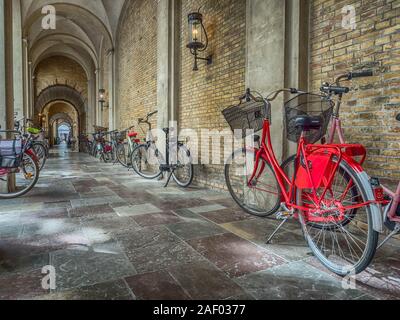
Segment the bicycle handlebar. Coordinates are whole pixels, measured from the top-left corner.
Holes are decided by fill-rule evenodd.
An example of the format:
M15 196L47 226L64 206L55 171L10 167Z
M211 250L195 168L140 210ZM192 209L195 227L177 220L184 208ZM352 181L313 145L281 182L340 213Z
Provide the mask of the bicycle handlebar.
M355 78L372 77L374 75L373 70L365 70L357 72L352 72L348 74L348 79L351 80Z
M138 122L141 123L148 123L149 119L153 116L158 113L158 110L147 114L146 118L145 119L141 118L138 119Z

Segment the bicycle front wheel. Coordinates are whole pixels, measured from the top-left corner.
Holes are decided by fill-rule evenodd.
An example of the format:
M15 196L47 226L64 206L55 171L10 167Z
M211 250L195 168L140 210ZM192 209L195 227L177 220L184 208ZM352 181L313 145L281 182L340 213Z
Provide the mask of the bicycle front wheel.
M15 198L20 197L31 191L38 181L39 177L39 165L37 160L32 157L29 153L24 153L22 161L19 167L15 169L0 169L0 199L11 199Z
M160 169L159 152L153 145L149 145L141 145L135 148L132 153L131 158L131 163L132 167L137 174L142 177L146 179L155 179L159 177L162 173Z
M321 201L320 209L313 199L313 191L304 189L297 191L297 204L308 210L301 210L299 217L305 238L309 246L316 257L323 265L331 271L341 276L355 275L365 270L371 262L375 254L378 243L379 233L373 229L373 206L377 205L369 202L368 194L373 194L370 184L362 175L358 173L345 161L341 161L338 170L330 187L324 196L325 188L317 189L317 194ZM331 160L337 163L337 159Z
M235 201L243 210L252 215L260 217L264 217L269 216L275 213L279 210L281 202L281 191L274 172L270 164L261 159L254 180L250 181L255 169L255 152L243 149L235 152L228 161L225 167L225 178L228 189L232 197Z
M186 146L178 146L177 167L173 174L173 177L175 181L180 187L185 188L189 187L193 181L194 175L194 170L191 155L189 151Z

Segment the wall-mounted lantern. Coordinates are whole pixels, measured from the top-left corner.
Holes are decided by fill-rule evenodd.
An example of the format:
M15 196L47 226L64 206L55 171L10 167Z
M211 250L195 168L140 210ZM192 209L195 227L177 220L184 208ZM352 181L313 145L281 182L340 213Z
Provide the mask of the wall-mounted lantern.
M198 60L202 60L207 61L208 65L212 64L212 57L211 55L205 58L197 56L198 54L205 51L208 47L208 36L205 28L203 22L203 15L199 12L195 12L188 15L189 35L189 43L186 47L190 49L190 52L194 55L195 59L193 71L198 71Z
M106 95L105 95L106 93L105 89L100 89L99 92L99 102L101 106L101 110L105 109L104 108L104 105L106 101Z

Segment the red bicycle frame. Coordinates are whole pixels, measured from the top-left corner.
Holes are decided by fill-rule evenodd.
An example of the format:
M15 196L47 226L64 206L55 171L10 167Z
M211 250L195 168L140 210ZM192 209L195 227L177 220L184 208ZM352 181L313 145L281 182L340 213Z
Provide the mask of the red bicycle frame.
M300 139L295 162L300 163L299 159L303 157L306 164L312 162L313 166L319 159L326 162L327 156L337 156L336 164L329 170L329 173L321 172L317 170L313 173L307 164L304 167L303 177L298 175L298 169L294 174L292 181L280 166L274 153L271 139L270 126L269 120L264 120L261 144L259 149L255 148L250 151L255 151L255 159L254 170L252 175L248 182L248 187L253 188L253 179L260 177L264 170L265 165L262 161L260 173L257 175L261 159L270 164L275 174L280 189L282 193L282 198L289 209L301 210L307 214L309 213L322 214L333 211L333 209L323 209L322 207L324 198L327 193L331 191L331 186L342 159L346 158L351 166L358 172L363 169L358 163L350 158L343 149L348 148L364 148L359 145L307 145L303 135ZM296 185L299 181L299 179L308 180L309 188L313 193L307 197L317 206L312 210L308 207L297 205L294 201L297 190L298 189ZM362 203L344 207L336 201L335 204L339 207L341 212L362 207L371 203ZM316 183L315 174L325 174L323 186ZM319 196L317 190L323 188L323 193ZM313 161L310 161L309 155L314 155ZM285 185L289 186L288 191Z

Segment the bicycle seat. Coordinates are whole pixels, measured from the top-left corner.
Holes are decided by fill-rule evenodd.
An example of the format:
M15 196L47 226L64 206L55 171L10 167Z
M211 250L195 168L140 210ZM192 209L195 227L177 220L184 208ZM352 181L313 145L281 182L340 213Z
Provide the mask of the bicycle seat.
M323 124L323 120L319 117L315 117L304 115L305 116L300 116L295 118L295 126L296 128L300 128L304 131L309 131L313 129L317 130L321 128Z
M135 132L131 132L127 135L131 138L136 138L138 135L139 134Z
M399 121L400 121L400 115L399 113L396 117L396 120Z
M169 128L165 128L163 129L164 133L169 134L170 133L170 129Z

